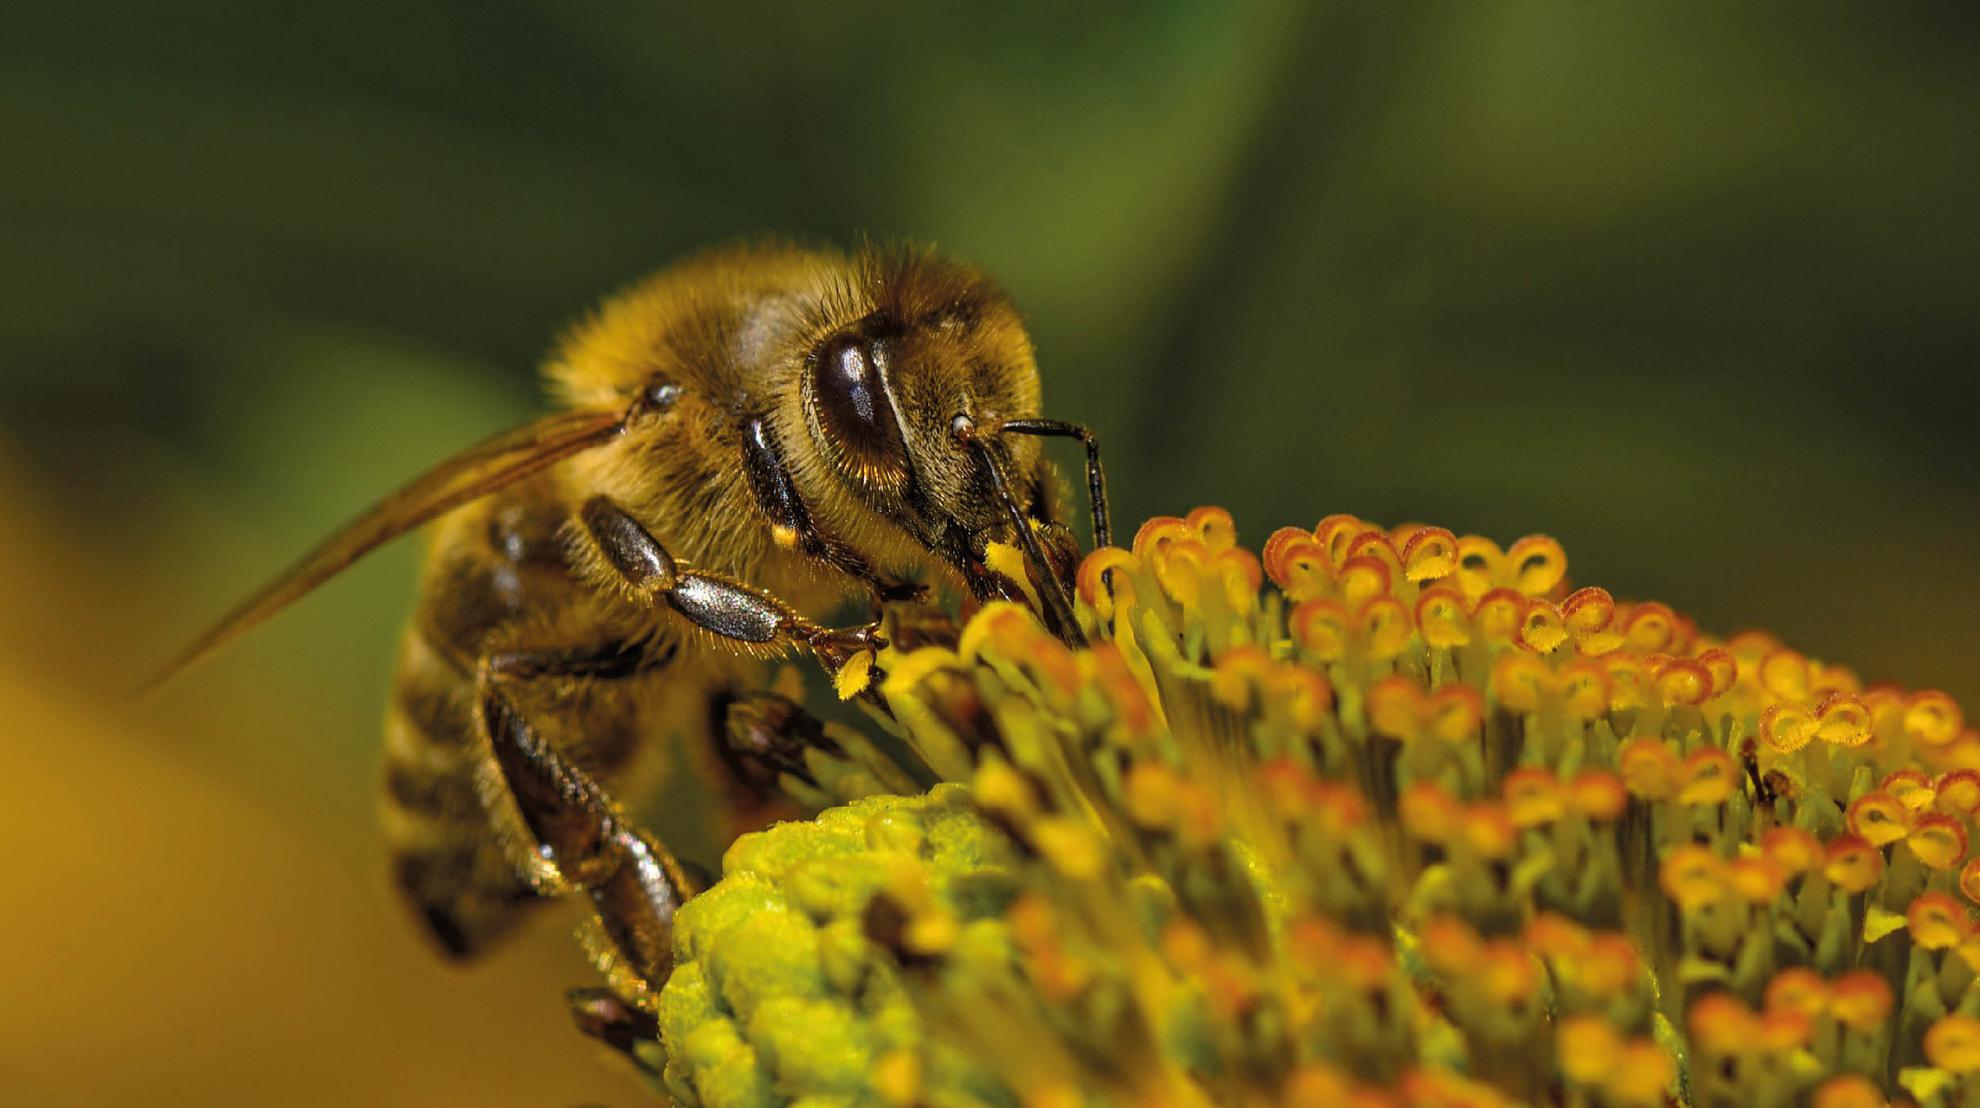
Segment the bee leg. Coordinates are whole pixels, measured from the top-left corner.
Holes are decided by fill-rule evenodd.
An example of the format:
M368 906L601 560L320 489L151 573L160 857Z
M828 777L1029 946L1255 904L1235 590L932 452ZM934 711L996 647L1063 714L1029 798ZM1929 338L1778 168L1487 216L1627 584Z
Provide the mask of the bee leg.
M794 701L776 693L752 689L722 689L709 700L710 734L723 771L719 775L726 802L721 806L733 820L728 830L737 835L783 820L797 818L803 813L783 787L784 775L815 789L818 784L805 752L815 748L833 757L844 756L841 747L825 733L821 722Z
M654 1014L627 1001L609 988L582 987L569 990L566 997L574 1021L582 1034L600 1041L622 1054L649 1076L658 1076L659 1070L638 1051L639 1044L655 1041L659 1034L658 1019Z
M697 885L670 852L651 835L628 820L592 778L559 753L526 722L502 690L508 675L542 661L503 663L497 655L483 660L478 676L478 714L491 749L493 768L536 848L528 873L551 892L584 892L591 902L600 934L593 951L616 991L641 1007L649 1007L672 967L672 918Z
M858 654L883 647L877 622L856 628L832 629L811 622L768 592L726 576L683 568L648 530L606 497L592 497L579 510L579 524L605 560L635 593L666 604L699 628L743 646L770 649L801 647L809 650L834 672Z
M721 732L720 755L739 784L764 794L775 790L778 776L786 773L812 786L818 784L805 760L806 751L816 749L837 757L845 752L825 731L821 722L794 701L772 692L751 691L724 695L717 703Z
M926 599L927 586L883 575L858 552L818 529L796 487L775 435L764 417L750 419L744 426L744 472L758 504L769 520L780 544L794 548L831 565L867 585L872 590L877 621L880 606L890 602Z

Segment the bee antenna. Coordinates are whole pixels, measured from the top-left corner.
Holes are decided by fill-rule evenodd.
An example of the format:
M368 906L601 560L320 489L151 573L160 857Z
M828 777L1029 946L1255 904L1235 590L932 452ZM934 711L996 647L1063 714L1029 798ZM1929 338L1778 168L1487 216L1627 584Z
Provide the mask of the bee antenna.
M1090 427L1065 421L1045 419L1011 419L998 421L993 433L1012 433L1043 437L1061 437L1078 439L1084 445L1086 457L1085 471L1092 525L1092 540L1095 549L1112 545L1108 496L1096 438Z

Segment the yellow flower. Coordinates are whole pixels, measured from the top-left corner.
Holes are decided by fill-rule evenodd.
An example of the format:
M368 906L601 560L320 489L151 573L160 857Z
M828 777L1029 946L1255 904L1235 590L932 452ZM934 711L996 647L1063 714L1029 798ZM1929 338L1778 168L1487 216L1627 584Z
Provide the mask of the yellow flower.
M748 962L723 945L744 919L691 901L681 912L676 1017L661 1020L671 1092L714 1103L717 1079L769 1103L807 1094L967 1104L1861 1104L1904 1091L1948 1103L1980 1099L1980 941L1971 915L1980 881L1969 825L1980 805L1980 740L1947 696L1870 684L1756 631L1716 638L1670 607L1575 585L1560 545L1540 536L1500 545L1429 526L1378 527L1346 515L1272 533L1253 556L1221 509L1145 523L1130 548L1096 551L1078 571L1077 614L1087 643L1069 648L1017 605L989 604L963 627L954 648L882 653L872 715L891 741L841 744L859 782L948 778L938 802L868 798L859 819L892 806L948 831L870 848L918 874L919 899L882 913L912 927L861 927L894 892L876 879L866 909L837 905L806 923L820 935L852 935L862 970L792 980L858 1066L792 1068L785 1037L722 1008L716 970ZM727 879L778 887L761 862L790 827L741 840ZM789 1074L817 1071L842 1083L814 1089Z

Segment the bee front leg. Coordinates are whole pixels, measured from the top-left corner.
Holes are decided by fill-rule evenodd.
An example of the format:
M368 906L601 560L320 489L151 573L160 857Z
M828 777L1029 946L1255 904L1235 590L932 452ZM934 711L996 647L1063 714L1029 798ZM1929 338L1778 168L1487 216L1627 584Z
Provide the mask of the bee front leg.
M886 645L878 634L878 622L855 628L832 629L811 622L769 592L725 576L679 566L662 544L646 528L606 497L595 497L585 502L578 513L579 523L599 553L635 594L664 603L700 628L743 647L770 650L793 647L807 648L834 672L857 655Z
M766 796L775 789L778 776L787 773L812 786L818 785L804 757L809 750L819 750L838 757L844 751L825 731L821 722L793 700L773 692L747 691L723 695L716 706L720 721L719 753L735 779L743 786Z
M745 477L778 542L826 562L864 584L870 590L876 622L886 603L924 601L930 590L924 585L884 575L852 547L820 530L797 487L781 449L766 417L757 416L744 423L742 460Z

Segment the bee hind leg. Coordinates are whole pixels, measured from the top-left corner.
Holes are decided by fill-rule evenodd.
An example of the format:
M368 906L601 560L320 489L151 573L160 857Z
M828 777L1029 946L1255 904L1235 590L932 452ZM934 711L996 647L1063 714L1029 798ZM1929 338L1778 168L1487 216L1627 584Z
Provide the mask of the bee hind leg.
M593 778L563 755L529 725L503 691L504 673L533 663L490 656L480 668L478 712L490 745L492 772L483 800L500 823L505 815L517 816L528 842L514 844L517 863L540 889L549 893L583 893L589 898L595 919L588 946L615 993L632 1006L650 1012L672 967L672 919L679 907L698 890L696 882L659 840L629 820Z

